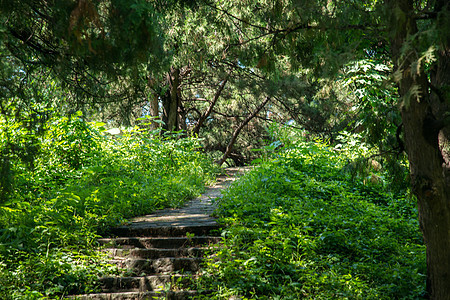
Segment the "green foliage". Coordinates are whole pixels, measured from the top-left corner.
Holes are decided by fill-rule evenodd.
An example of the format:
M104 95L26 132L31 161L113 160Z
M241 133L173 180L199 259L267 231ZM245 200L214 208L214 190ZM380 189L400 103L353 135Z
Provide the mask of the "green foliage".
M368 144L379 146L381 152L397 146L396 135L397 128L401 123L401 117L396 105L398 102L398 95L396 90L392 85L387 82L392 67L383 60L377 60L372 58L353 62L345 67L342 76L336 83L336 88L341 89L340 93L340 97L346 97L348 102L353 104L353 108L347 114L354 114L352 127L357 129L359 132L363 133Z
M39 114L33 111L34 105L29 109L24 111L20 103L15 103L12 101L4 101L0 106L4 112L8 110L8 114L0 114L0 203L7 201L14 185L13 175L15 168L14 162L19 162L23 168L33 169L35 157L39 149L39 143L37 138L42 134L42 124L46 118L43 114Z
M401 299L422 298L425 292L425 250L419 229L415 202L405 194L391 192L388 188L353 178L344 170L353 153L351 148L333 149L321 142L299 142L274 154L275 158L267 161L233 185L219 202L219 213L221 220L227 227L223 234L223 248L217 251L217 257L208 263L207 272L214 275L205 280L208 287L218 291L214 297L227 300L230 295L240 295L245 298L270 299Z
M256 103L269 96L272 102L248 125L239 138L232 160L243 164L252 153L263 153L261 161L274 156L279 162L269 162L257 172L263 177L253 179L259 189L253 192L261 197L248 202L262 211L254 219L263 218L268 224L280 216L302 215L303 209L321 220L327 217L297 203L309 194L314 205L331 214L343 212L333 195L340 195L344 204L356 207L367 200L367 224L384 233L379 224L371 224L378 213L390 229L398 226L389 220L394 208L411 214L410 219L401 215L406 225L416 213L404 197L395 195L406 188L406 162L401 150L401 129L398 102L408 111L414 98L443 102L448 93L445 50L449 43L449 10L443 1L297 1L147 1L143 0L67 1L0 0L0 197L1 253L8 253L0 267L5 276L0 276L1 283L15 275L13 267L32 265L28 257L16 262L10 259L22 251L29 253L34 249L38 258L48 248L50 257L57 257L55 249L83 248L109 225L124 222L125 218L157 207L174 206L196 193L210 167L197 150L197 142L189 139L172 140L151 135L145 130L134 130L117 139L106 138L101 129L89 126L76 115L66 119L55 119L47 126L48 108L53 107L69 112L91 104L89 115L109 123L134 124L136 116L142 115L150 98L162 100L171 81L163 71L171 65L182 73L175 95L184 101L177 110L189 129L210 107L220 83L226 78L228 83L201 131L209 151L224 152L228 137ZM369 297L407 297L407 291L397 291L385 277L393 272L393 260L375 261L386 266L379 279L359 270L369 263L360 257L362 247L357 240L349 247L345 241L356 233L346 228L326 227L332 230L320 239L311 234L312 246L300 245L312 253L307 265L318 270L304 276L282 270L292 280L292 295L306 297L363 297L360 291L366 289ZM339 157L319 147L293 141L290 136L276 137L269 127L269 137L263 136L267 120L302 126L305 140L314 140L317 136L331 140ZM400 98L388 80L401 81L404 76L423 77L423 86L404 87ZM1 291L5 296L39 298L44 290L25 283L17 288L18 294ZM343 252L352 250L363 265L350 268ZM263 274L268 268L258 265L260 254L242 260L247 266L258 266ZM322 294L314 290L328 285L338 288L343 294ZM447 118L446 105L431 109L438 120ZM254 272L247 277L257 282L247 290L263 291ZM324 254L330 252L333 268L321 265ZM260 237L246 227L243 233L256 242ZM290 235L274 225L274 234ZM416 6L409 12L401 7L408 3ZM278 280L267 271L268 284ZM237 214L238 223L250 216ZM306 287L297 295L299 282ZM194 9L183 8L184 3L193 4ZM283 153L276 152L283 143L286 147ZM393 239L393 248L404 248ZM405 268L399 268L397 273L404 277ZM361 133L362 138L354 139L354 132ZM379 282L387 290L379 293ZM418 278L413 271L411 283ZM269 146L260 146L270 138Z
M143 126L124 131L123 136L111 137L105 132L103 123L86 123L80 113L68 118L53 118L46 123L46 133L37 139L39 150L35 158L33 168L26 167L25 163L18 159L11 160L10 176L14 183L7 202L0 205L0 299L22 299L57 298L68 293L93 291L97 288L94 283L97 277L117 271L105 263L105 258L93 251L97 248L96 238L110 227L127 222L127 218L148 213L164 207L177 207L201 192L206 182L213 180L216 168L199 150L199 141L191 138L175 138L150 131ZM2 130L8 125L4 122Z

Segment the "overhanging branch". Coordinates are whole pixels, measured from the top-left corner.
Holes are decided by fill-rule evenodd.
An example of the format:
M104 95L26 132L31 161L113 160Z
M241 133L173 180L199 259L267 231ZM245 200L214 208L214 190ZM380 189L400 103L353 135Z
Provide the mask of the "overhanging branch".
M219 87L214 96L209 106L206 111L202 114L193 130L192 131L193 134L198 135L200 129L204 122L208 117L211 113L221 94L228 80L229 75L227 75L227 76L219 85Z
M235 144L237 138L240 133L241 130L257 115L266 104L270 101L270 97L266 97L266 98L253 112L249 114L245 120L237 127L233 133L232 137L226 148L226 150L223 156L218 162L219 166L223 164L231 153L233 145Z

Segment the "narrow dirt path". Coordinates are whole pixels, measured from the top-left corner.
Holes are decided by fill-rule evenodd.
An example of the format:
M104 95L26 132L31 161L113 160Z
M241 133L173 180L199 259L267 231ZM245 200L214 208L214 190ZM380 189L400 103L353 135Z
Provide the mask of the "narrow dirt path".
M76 299L113 299L117 300L164 299L191 299L211 292L196 290L195 279L202 263L202 258L209 245L219 242L221 238L217 235L219 227L215 218L211 216L215 208L212 200L221 196L221 191L225 189L237 178L250 169L249 167L225 168L226 174L218 177L216 183L212 186L208 187L202 195L188 202L183 208L160 210L154 213L132 219L129 224L111 229L110 237L102 238L98 241L106 246L106 251L110 254L111 262L119 266L125 275L118 277L109 277L99 278L103 293L75 296Z

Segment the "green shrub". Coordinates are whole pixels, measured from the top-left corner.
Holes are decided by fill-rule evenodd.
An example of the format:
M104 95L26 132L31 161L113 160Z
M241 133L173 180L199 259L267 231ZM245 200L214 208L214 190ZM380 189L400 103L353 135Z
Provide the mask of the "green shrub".
M215 298L226 299L231 295L241 295L245 298L270 299L414 299L423 297L425 292L425 250L419 229L414 201L404 194L396 194L386 188L357 180L344 171L350 153L346 149L334 150L321 143L302 143L276 153L275 158L262 164L231 187L220 201L218 213L227 229L223 233L223 248L217 252L217 259L209 261L206 272L213 275L205 279L205 285L217 291Z
M15 189L9 193L9 201L0 206L0 299L57 299L69 293L91 291L96 289L95 279L102 275L117 272L105 262L106 258L94 251L98 246L95 240L111 226L122 224L134 216L146 214L160 208L180 206L187 200L196 196L204 189L205 183L212 181L218 168L199 151L199 141L191 138L169 138L139 127L128 130L122 136L113 138L104 132L103 124L86 123L79 113L72 118L54 118L47 123L47 131L39 140L39 149L32 169L20 160L13 160L12 173Z

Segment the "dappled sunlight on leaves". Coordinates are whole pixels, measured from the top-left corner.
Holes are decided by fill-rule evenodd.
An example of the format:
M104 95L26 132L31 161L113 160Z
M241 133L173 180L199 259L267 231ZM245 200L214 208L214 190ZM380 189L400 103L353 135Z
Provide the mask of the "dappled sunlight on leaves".
M300 142L279 151L274 159L266 161L239 181L233 184L220 203L219 214L223 223L227 226L224 236L223 248L218 251L219 260L209 261L208 270L215 275L205 280L205 284L218 290L217 299L227 295L256 296L264 298L297 299L302 298L311 299L354 298L376 299L420 298L425 292L425 250L419 229L415 203L406 193L400 194L374 184L364 183L363 179L353 178L344 168L353 154L344 146L338 151L329 148L326 143Z
M25 168L19 160L13 167L15 174L15 188L9 201L0 207L0 299L24 299L55 298L72 293L88 293L98 289L95 283L98 277L117 272L116 268L109 266L103 256L95 252L98 237L110 227L125 223L128 218L149 213L161 208L180 206L203 190L206 183L212 181L218 169L199 150L198 140L189 138L172 139L139 127L127 131L122 137L112 138L105 133L102 123L86 123L80 113L72 118L55 118L49 121L47 133L39 140L40 150L35 161L35 169Z

